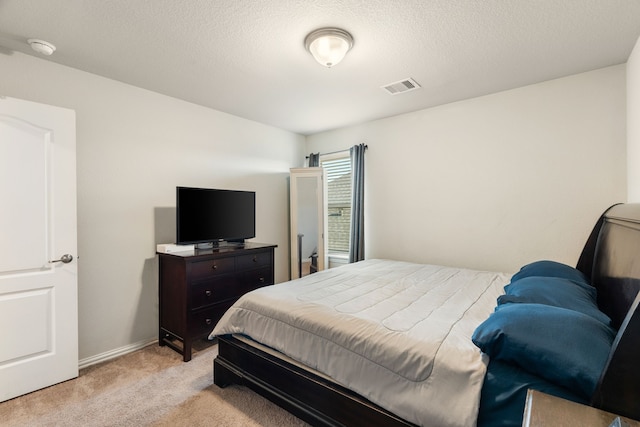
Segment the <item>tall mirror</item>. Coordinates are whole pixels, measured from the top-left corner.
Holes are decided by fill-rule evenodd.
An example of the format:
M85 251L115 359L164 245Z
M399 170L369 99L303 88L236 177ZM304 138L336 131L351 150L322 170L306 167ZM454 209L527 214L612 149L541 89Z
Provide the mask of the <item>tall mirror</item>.
M326 264L325 224L326 218L324 214L325 189L323 168L319 167L309 168L291 168L290 173L290 190L291 278L293 279L305 276L324 269Z

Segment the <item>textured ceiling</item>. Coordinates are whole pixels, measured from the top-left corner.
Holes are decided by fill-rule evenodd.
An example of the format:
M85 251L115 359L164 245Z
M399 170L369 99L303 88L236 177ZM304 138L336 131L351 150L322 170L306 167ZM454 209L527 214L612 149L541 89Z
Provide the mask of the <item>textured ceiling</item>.
M26 38L40 38L57 45L57 52L45 59L301 134L309 134L500 91L625 62L640 34L640 0L244 0L0 0L0 55L18 51L36 55L26 43ZM343 62L330 69L318 65L304 49L303 38L314 29L333 25L351 32L356 43ZM423 86L420 90L392 96L379 87L409 77Z

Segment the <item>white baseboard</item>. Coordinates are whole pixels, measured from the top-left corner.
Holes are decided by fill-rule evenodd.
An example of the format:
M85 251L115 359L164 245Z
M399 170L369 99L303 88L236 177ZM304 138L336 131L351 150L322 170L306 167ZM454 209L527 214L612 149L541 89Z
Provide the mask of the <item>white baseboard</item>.
M142 341L125 346L83 359L79 360L79 370L95 364L107 361L143 348L147 346L158 342L158 339L151 339Z

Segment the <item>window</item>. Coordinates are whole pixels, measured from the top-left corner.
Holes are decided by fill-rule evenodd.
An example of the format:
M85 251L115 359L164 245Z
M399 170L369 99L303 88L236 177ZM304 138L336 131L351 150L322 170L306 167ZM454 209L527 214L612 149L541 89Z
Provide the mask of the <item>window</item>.
M327 241L329 254L349 254L349 244L351 213L351 191L352 187L351 178L351 162L348 152L347 154L341 153L338 157L334 156L323 156L320 160L320 164L325 170L327 178L327 199L328 231Z

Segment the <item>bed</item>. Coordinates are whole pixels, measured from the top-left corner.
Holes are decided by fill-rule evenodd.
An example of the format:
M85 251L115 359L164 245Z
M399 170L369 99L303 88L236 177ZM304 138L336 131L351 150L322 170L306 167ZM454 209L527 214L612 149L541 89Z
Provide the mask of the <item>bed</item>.
M640 313L637 309L640 284L640 205L624 204L610 207L599 219L585 245L576 268L549 261L531 262L514 275L386 260L369 260L325 271L246 294L225 314L209 337L218 337L219 353L214 362L214 383L221 387L233 384L245 385L313 425L461 426L466 425L499 426L520 425L526 389L533 388L633 418L640 419L640 370L634 365L640 356Z

